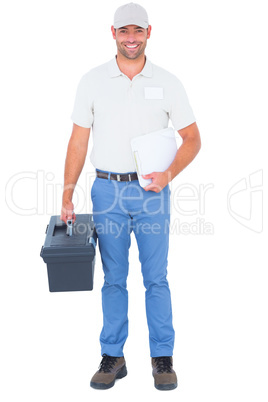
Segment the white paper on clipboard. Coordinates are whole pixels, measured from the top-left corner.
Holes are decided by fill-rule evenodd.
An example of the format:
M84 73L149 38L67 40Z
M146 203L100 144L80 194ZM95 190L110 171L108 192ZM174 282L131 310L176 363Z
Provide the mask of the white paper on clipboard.
M143 179L142 176L153 172L163 172L168 168L174 159L177 152L177 146L174 129L170 128L166 128L143 135L135 137L131 139L131 146L140 186L144 187L153 181L150 179Z

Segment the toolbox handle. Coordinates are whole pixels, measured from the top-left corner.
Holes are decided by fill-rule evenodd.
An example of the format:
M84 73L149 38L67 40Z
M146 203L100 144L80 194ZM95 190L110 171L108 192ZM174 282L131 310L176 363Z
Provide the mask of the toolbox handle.
M67 220L67 229L66 233L68 236L72 236L72 220Z

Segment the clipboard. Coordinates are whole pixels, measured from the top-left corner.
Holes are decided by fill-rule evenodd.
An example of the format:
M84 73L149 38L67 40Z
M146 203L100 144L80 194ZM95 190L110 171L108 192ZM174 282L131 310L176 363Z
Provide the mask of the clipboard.
M146 134L131 138L131 146L133 158L135 164L140 186L144 187L152 182L152 180L142 178L142 176L156 171L161 172L165 171L173 161L177 152L177 145L174 128L168 128L159 130Z

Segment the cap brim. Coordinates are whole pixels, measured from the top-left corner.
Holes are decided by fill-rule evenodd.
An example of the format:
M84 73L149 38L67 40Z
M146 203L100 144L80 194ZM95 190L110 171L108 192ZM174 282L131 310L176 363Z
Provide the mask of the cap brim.
M126 19L128 20L123 20L114 22L114 27L115 29L130 25L134 25L139 26L143 28L148 28L149 24L147 22L140 20L132 20Z

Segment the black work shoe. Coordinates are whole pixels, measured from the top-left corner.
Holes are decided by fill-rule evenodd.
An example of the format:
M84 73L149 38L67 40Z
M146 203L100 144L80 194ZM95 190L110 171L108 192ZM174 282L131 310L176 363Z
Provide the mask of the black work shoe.
M152 358L152 362L153 372L152 372L155 382L155 387L159 390L172 390L176 388L177 386L177 377L175 372L172 367L173 367L173 361L172 357L168 357L164 356L162 357L158 357Z
M90 385L92 388L99 389L108 389L114 386L115 380L125 377L127 375L127 371L124 357L114 357L104 354L98 370L94 375L91 380Z

